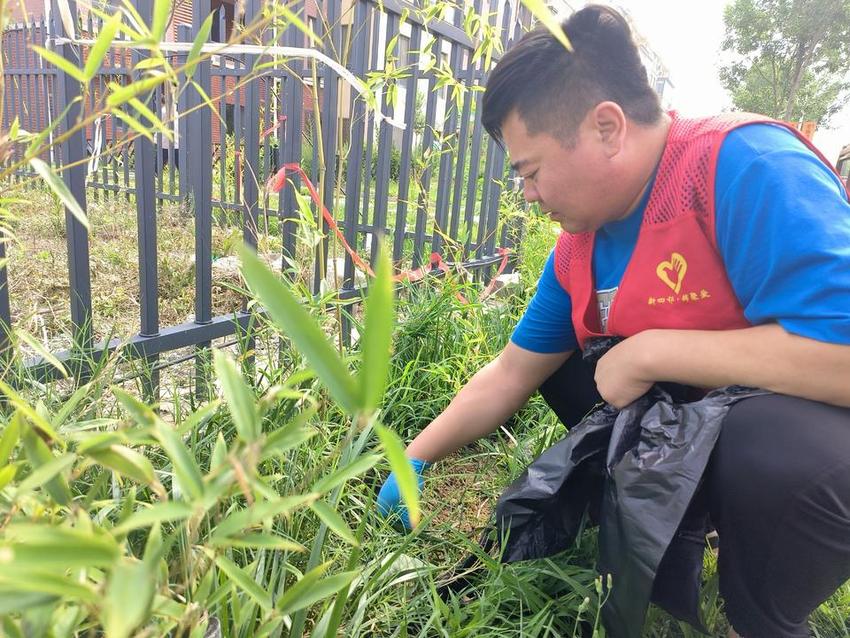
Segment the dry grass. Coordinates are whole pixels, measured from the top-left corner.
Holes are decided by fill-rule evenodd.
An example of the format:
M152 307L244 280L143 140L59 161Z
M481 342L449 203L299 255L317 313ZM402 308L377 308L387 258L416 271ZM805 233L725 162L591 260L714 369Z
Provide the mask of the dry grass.
M15 240L9 247L9 284L13 326L34 334L45 346L54 351L69 347L71 342L68 267L64 212L49 193L41 190L27 190L22 193L26 203L15 206L12 211ZM112 336L126 337L138 333L140 309L137 220L134 202L120 196L89 203L90 237L90 261L94 333L97 340ZM161 328L192 320L194 314L194 218L182 211L177 204L165 203L157 214L159 320ZM230 224L214 223L212 231L213 271L212 303L214 315L233 313L241 308L240 278L236 269L236 251L242 239L241 221L231 214ZM278 235L261 233L260 251L270 263L280 259L280 239Z

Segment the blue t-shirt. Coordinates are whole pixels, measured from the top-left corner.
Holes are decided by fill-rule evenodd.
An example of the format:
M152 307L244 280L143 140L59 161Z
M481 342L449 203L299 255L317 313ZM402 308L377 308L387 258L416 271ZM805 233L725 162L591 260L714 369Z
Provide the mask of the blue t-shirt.
M775 321L792 333L830 343L850 344L850 208L841 181L802 142L784 128L769 124L753 124L733 130L724 140L718 158L715 190L717 243L729 280L748 320L755 325ZM571 320L571 299L555 278L554 250L546 262L536 293L510 339L518 346L539 353L565 352L578 346ZM634 249L649 194L649 188L641 203L628 218L607 224L597 231L593 256L593 268L602 321L607 321L607 312Z

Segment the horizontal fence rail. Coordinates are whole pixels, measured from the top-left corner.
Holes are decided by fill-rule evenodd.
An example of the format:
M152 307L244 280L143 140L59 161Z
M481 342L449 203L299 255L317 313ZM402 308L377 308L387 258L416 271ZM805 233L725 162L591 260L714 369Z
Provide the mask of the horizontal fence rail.
M480 120L481 96L487 74L475 43L465 31L462 10L449 11L448 20L423 20L413 4L391 0L331 0L318 7L312 1L296 7L323 42L316 46L295 26L260 33L260 43L302 47L317 46L359 78L385 78L373 84L383 113L407 124L403 130L378 120L333 68L304 59L222 52L197 65L190 83L181 73L176 86L162 85L140 99L173 130L172 139L158 131L152 141L137 135L120 114L103 115L62 142L46 160L61 168L64 181L84 210L88 200L134 202L138 226L139 328L136 336L93 344L88 232L69 212L66 216L73 349L55 354L62 361L94 360L117 350L157 368L159 355L185 346L198 349L198 393L205 390L205 359L211 340L239 333L250 339L251 317L245 302L237 312L215 317L212 308L212 228L215 223L240 224L243 241L256 248L261 230L280 235L280 267L291 276L308 264L309 286L318 295L330 271L340 271L338 297L356 303L362 284L352 251L373 262L382 241L387 241L399 272L429 266L434 256L479 271L484 281L510 248L519 230L500 218L500 200L506 171L504 150L485 135ZM83 94L76 79L44 62L29 47L67 36L60 19L14 26L3 35L6 92L2 126L7 131L15 117L26 130L40 131L61 117L56 136L101 107L109 82L125 84L141 76L137 67L147 52L114 47ZM184 324L162 327L159 320L157 214L165 204L181 206L194 220L194 317ZM530 24L530 16L510 1L488 7L476 0L472 9L488 17L504 51ZM318 201L311 201L301 179L275 193L266 189L267 182L287 163L298 163L318 190ZM210 8L210 0L192 0L192 23L174 25L177 41L192 42ZM299 235L304 200L322 227L321 241L308 250ZM0 270L0 319L5 327L2 346L14 324L4 272ZM53 49L77 67L85 64L88 48L64 42ZM78 20L79 37L96 38L103 24L90 13ZM30 361L30 371L39 379L49 379L56 371L45 361ZM220 10L215 35L223 42L234 29ZM259 0L246 0L244 22L248 24L262 13ZM133 1L142 18L150 20L152 0ZM168 55L173 68L181 68L185 53ZM351 328L343 316L343 337L350 340ZM148 392L157 392L157 376L148 380ZM70 366L84 380L86 365ZM123 105L123 114L139 117L131 106ZM28 168L20 168L19 178L31 178Z

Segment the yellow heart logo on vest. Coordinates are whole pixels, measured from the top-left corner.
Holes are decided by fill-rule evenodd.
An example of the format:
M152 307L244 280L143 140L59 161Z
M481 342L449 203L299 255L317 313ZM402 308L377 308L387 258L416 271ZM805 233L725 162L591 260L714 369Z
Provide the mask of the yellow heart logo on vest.
M673 252L669 261L664 261L658 264L656 271L658 277L677 294L679 293L687 270L687 263L684 257L680 253Z

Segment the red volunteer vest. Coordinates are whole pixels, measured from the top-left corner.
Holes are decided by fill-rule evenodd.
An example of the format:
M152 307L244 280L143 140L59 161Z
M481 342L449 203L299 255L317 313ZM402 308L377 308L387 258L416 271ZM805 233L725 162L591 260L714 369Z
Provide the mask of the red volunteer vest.
M782 123L751 114L736 113L701 119L684 119L673 115L667 141L645 211L635 248L609 310L605 334L627 337L648 329L687 329L720 330L741 328L750 326L729 282L716 242L714 195L717 157L725 136L735 128L758 122ZM562 231L555 248L555 270L559 284L571 295L573 324L581 349L589 338L603 335L592 271L594 233L573 234ZM794 128L786 126L829 166L829 162Z

